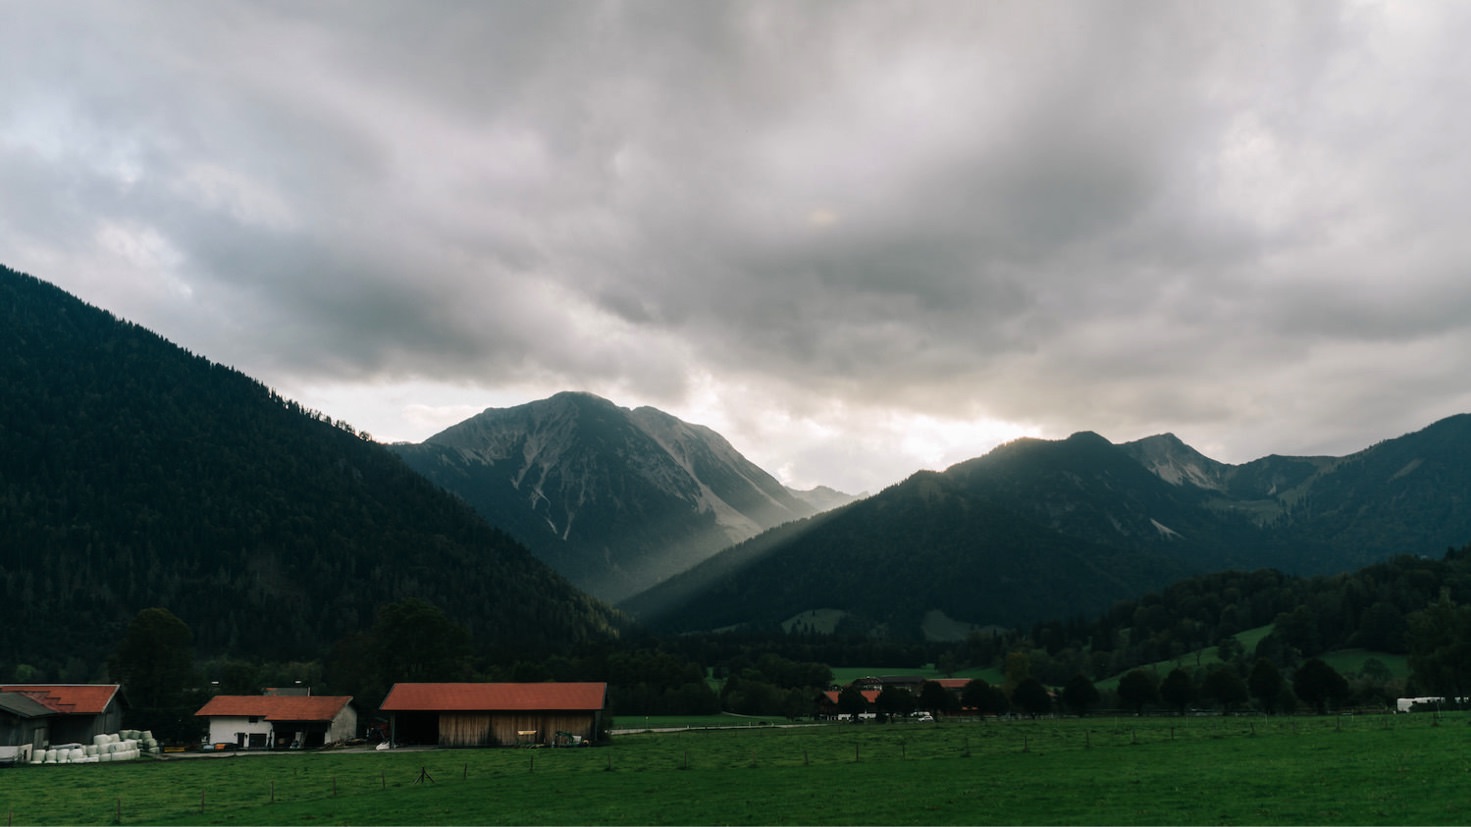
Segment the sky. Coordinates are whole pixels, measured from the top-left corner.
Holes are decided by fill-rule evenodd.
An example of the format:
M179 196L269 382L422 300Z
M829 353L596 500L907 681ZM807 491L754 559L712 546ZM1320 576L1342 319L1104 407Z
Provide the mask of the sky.
M1348 454L1471 408L1471 3L826 1L595 2L0 0L0 263L36 276L385 441L419 441L476 413L578 389L708 426L788 485L874 492L923 468L940 469L1022 435L1055 438L1090 429L1117 443L1170 431L1210 457L1235 464L1270 454Z

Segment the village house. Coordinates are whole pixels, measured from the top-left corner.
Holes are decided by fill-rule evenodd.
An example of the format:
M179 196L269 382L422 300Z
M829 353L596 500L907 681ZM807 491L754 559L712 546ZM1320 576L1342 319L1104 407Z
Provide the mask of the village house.
M213 698L196 712L194 716L208 720L208 743L230 745L238 749L311 749L347 741L357 733L358 712L351 696L326 696L264 694L260 695L220 695Z
M607 683L546 683L395 683L379 709L390 716L390 740L395 744L428 744L457 747L535 745L566 745L597 742L602 737Z

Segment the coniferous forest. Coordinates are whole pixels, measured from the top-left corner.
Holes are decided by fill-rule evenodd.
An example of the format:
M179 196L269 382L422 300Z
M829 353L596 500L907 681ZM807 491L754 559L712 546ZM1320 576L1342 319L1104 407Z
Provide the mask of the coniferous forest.
M137 611L165 606L191 626L199 652L286 661L319 658L335 641L370 628L378 606L411 597L429 601L467 628L486 653L537 653L615 634L618 620L608 609L584 596L459 502L414 473L392 454L345 425L291 403L247 376L181 350L147 330L115 318L29 276L0 270L0 435L0 598L8 608L7 632L0 640L0 663L26 663L57 677L90 678Z

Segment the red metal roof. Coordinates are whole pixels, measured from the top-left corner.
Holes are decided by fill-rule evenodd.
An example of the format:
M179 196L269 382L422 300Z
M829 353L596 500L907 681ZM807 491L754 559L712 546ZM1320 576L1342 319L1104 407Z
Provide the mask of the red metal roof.
M213 698L194 714L198 717L225 716L230 717L258 717L272 721L331 721L352 700L351 696L275 696L259 695L237 696L221 695Z
M26 695L52 711L62 714L102 714L119 691L119 685L48 685L22 684L0 686L0 692L9 692Z
M595 711L604 709L606 683L399 683L394 685L379 708L383 711L530 711L559 710Z
M881 693L881 690L860 690L860 693L867 703L871 704L876 703L878 697ZM828 700L834 704L838 703L841 693L838 691L824 691L823 694Z

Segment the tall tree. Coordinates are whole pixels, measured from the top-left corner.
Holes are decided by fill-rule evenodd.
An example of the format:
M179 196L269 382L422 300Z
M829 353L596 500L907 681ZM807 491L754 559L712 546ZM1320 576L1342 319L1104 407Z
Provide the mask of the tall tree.
M1219 666L1210 670L1202 682L1201 693L1214 700L1221 706L1224 713L1229 714L1239 705L1245 703L1250 697L1248 686L1232 667Z
M1142 714L1143 706L1158 700L1158 682L1153 672L1145 669L1135 669L1127 673L1120 679L1117 690L1120 702L1134 709L1136 714Z
M909 690L902 687L889 685L882 688L875 701L878 711L886 716L905 716L913 712L917 704L917 700Z
M1086 715L1090 708L1100 700L1100 694L1093 682L1081 673L1077 673L1067 681L1062 690L1062 701L1065 706L1081 717Z
M1413 682L1420 692L1451 697L1465 697L1471 690L1471 606L1458 605L1450 598L1448 589L1442 589L1439 598L1424 609L1410 615L1407 620L1410 652L1408 660Z
M919 698L919 708L927 710L933 713L943 713L953 711L958 704L956 697L938 683L934 681L925 681L921 686L921 690Z
M976 678L971 680L962 688L961 697L962 708L975 710L979 714L986 714L994 710L988 710L991 686L985 679Z
M839 692L837 704L841 714L849 716L854 723L859 722L860 716L868 711L868 702L859 689L853 685L849 685Z
M184 691L196 682L193 673L192 633L189 626L165 608L150 608L140 611L130 623L114 655L109 662L109 675L125 688L132 706L136 708L157 708L176 704Z
M381 677L386 683L464 680L470 676L469 658L470 648L469 632L464 626L449 619L440 608L419 598L408 598L385 606L380 610L370 633L371 647Z
M1184 715L1188 705L1195 698L1196 690L1190 674L1183 669L1177 667L1167 674L1159 689L1159 694L1162 702L1174 709L1178 715Z
M1033 677L1026 677L1019 683L1013 693L1012 699L1014 704L1019 707L1033 718L1050 712L1052 704L1051 696L1048 690L1040 681Z
M1319 714L1326 714L1328 704L1344 700L1349 695L1349 687L1346 679L1331 666L1319 658L1310 658L1299 667L1293 678L1293 689L1296 695L1306 703L1314 707Z
M1277 701L1283 690L1285 682L1275 664L1265 658L1258 658L1247 680L1250 696L1256 699L1265 713L1270 715L1276 711Z
M197 698L194 694L199 682L194 670L193 635L188 625L167 609L158 607L141 610L130 623L115 653L109 660L109 675L124 688L130 704L129 719L136 728L152 730L157 737L166 740L193 740L195 728L192 716Z

